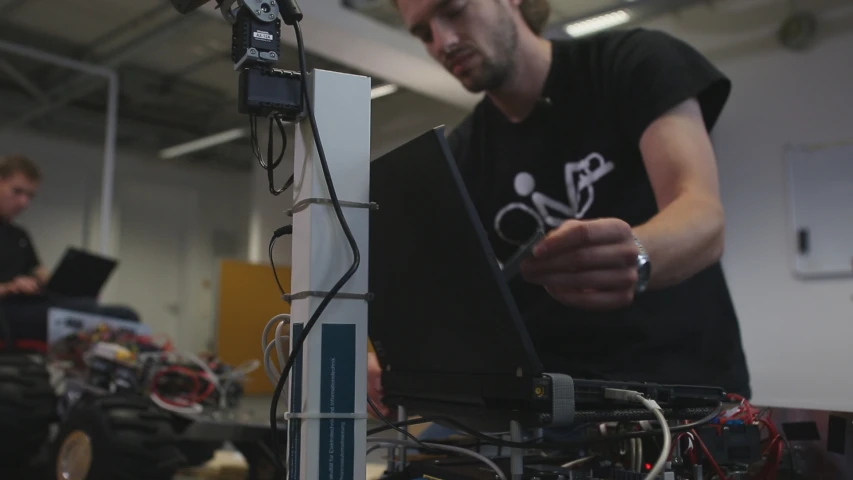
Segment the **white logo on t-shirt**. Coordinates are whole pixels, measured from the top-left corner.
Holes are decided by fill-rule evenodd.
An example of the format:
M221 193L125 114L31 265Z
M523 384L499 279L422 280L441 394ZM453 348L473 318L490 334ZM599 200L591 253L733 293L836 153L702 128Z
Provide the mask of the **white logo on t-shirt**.
M564 167L564 175L568 205L537 191L535 179L529 172L521 171L514 177L514 191L523 201L511 202L499 210L495 216L494 227L498 236L506 242L517 245L522 245L525 239L514 238L506 232L507 225L502 223L508 213L516 211L531 217L539 228L545 231L558 226L566 220L583 218L595 201L595 183L613 170L616 166L597 153L592 153L582 160L575 162L567 162Z

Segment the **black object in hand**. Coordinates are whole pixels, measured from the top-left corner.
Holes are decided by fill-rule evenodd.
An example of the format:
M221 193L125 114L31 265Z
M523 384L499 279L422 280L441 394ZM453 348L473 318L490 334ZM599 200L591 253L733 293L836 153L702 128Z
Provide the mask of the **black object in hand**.
M503 266L502 270L506 281L508 282L520 273L520 265L522 261L532 255L534 247L544 238L544 232L540 229L538 229L531 239L526 242Z

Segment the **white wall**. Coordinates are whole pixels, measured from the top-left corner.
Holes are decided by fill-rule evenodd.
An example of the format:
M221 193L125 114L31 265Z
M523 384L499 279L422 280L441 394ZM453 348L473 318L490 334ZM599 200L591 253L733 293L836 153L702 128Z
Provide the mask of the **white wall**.
M799 280L791 273L792 235L788 220L785 172L781 153L785 144L853 140L853 4L822 12L821 37L813 49L798 53L782 49L772 36L786 12L787 1L759 2L774 8L759 15L702 6L648 25L674 34L705 52L733 81L733 95L714 135L719 162L723 197L727 215L727 243L724 263L741 323L747 356L753 380L755 402L765 405L853 411L853 382L847 378L853 355L849 342L853 335L853 280ZM853 206L847 206L847 215L836 220L849 223Z
M245 258L248 227L249 193L248 174L215 172L201 168L187 168L151 161L137 155L120 151L117 158L115 187L117 200L125 191L158 188L184 192L192 201L182 207L187 216L184 264L177 268L173 265L154 265L170 275L176 272L181 278L180 297L182 301L179 324L172 331L180 334L179 345L194 351L207 348L213 338L215 306L214 296L218 267L214 243L223 238L233 241L234 256L226 251L228 257ZM53 267L67 246L74 245L97 251L99 240L99 220L102 147L58 138L48 138L30 131L12 131L0 133L0 145L4 153L16 152L30 156L42 166L46 176L37 198L30 208L19 221L30 229L45 266ZM124 263L145 263L165 245L138 246L130 250L123 248L119 241L122 226L132 223L134 219L122 217L122 205L116 205L113 217L113 250ZM133 282L133 273L122 269L121 264L104 293L103 301L127 303L136 308L151 310L150 306L139 305L125 282L124 288L117 287L117 281ZM133 204L133 211L146 213L145 218L156 218L162 211L155 210L158 202L153 199L143 205ZM159 319L142 318L144 322L157 325ZM145 285L135 286L142 291L157 285ZM149 227L158 230L157 223Z

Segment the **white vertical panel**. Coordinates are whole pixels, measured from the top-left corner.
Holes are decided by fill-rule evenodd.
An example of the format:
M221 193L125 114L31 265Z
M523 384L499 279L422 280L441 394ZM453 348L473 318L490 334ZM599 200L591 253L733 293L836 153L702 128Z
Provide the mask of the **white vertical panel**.
M303 347L301 369L295 376L290 392L301 390L297 404L288 402L292 410L305 418L299 421L299 453L289 458L292 466L298 466L299 478L315 480L361 478L365 476L367 317L367 302L363 299L336 298L328 306L309 334ZM292 290L297 296L302 292L328 292L350 267L353 260L352 252L331 204L322 201L330 198L310 124L307 118L297 130L295 145L293 239L292 262ZM339 201L367 205L369 201L370 127L370 78L317 70L312 73L308 81L321 140ZM360 251L360 268L340 292L366 294L368 286L368 209L344 205L343 211ZM307 322L322 301L321 295L292 301L292 328L296 331ZM352 413L361 418L348 420L319 418L331 411L338 415ZM303 209L298 208L300 202L321 199L320 203L310 203ZM291 342L296 342L296 335L291 335Z

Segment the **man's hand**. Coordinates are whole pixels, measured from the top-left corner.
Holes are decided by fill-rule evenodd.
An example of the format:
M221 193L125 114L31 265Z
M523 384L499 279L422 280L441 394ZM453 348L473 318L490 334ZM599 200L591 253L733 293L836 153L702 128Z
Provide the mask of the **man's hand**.
M381 401L383 393L381 382L381 377L382 373L381 366L375 353L373 352L368 352L368 364L367 371L368 375L367 384L367 390L368 396L383 416L387 417L390 415L390 411ZM368 404L368 414L372 417L376 418L376 414Z
M30 276L19 276L4 285L0 289L3 295L30 295L38 293L41 289L40 285L36 279Z
M610 310L622 308L632 304L638 276L637 265L639 250L635 242L630 225L620 219L606 218L594 220L569 220L550 232L534 249L533 256L522 262L522 275L529 282L541 285L556 299L566 305L591 310Z

